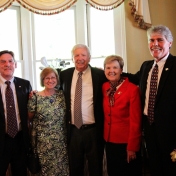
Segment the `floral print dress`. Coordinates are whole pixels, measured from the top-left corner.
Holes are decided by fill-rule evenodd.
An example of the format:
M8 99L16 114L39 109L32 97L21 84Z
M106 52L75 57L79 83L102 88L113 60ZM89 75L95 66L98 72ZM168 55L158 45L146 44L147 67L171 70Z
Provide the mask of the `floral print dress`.
M37 152L38 152L41 165L41 171L40 175L45 176L68 176L69 174L68 157L66 145L66 133L64 117L65 115L65 101L64 96L62 91L58 91L56 94L49 96L34 95L29 99L28 106L28 112L35 112L35 107L36 107L38 115L33 118L32 141L32 145L37 144Z

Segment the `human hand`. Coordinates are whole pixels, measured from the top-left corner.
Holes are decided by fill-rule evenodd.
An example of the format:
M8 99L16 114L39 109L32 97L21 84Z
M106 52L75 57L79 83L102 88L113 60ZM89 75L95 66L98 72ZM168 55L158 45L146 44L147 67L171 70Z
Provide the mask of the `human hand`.
M176 150L174 150L170 153L172 162L176 162Z
M34 90L29 93L29 98L30 98L39 91L36 90Z
M132 151L127 151L127 161L128 163L132 160L136 159L136 152Z

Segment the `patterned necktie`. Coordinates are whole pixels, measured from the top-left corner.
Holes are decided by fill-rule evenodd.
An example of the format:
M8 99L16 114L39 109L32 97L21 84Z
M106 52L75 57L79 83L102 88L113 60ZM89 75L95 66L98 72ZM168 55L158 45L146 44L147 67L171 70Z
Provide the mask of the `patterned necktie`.
M13 138L15 137L15 136L18 132L17 121L16 117L16 113L14 99L13 93L11 88L10 85L11 82L9 81L4 82L7 84L6 93L5 91L6 102L7 118L7 134Z
M148 118L150 125L154 122L154 110L155 100L157 92L157 88L158 72L158 65L156 64L153 69L151 76L150 87L149 95L148 108Z
M82 121L82 72L79 72L78 75L77 83L76 84L75 92L74 107L74 122L75 126L79 129L82 125L83 124Z

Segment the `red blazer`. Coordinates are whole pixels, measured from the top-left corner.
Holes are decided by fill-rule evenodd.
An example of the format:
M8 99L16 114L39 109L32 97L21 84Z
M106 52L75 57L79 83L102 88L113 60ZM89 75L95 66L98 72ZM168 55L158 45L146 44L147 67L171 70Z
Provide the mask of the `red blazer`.
M138 151L140 147L142 130L141 120L142 116L141 109L140 92L138 87L128 81L128 78L125 78L125 80L120 87L119 87L114 95L115 99L114 106L110 107L109 104L109 98L106 93L110 86L109 82L104 83L102 88L103 94L104 119L104 138L106 142L119 143L127 143L127 150L132 151Z

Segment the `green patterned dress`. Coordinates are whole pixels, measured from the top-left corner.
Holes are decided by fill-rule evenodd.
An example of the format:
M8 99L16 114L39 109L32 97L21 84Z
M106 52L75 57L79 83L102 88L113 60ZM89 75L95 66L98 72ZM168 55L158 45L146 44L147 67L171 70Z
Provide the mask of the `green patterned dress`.
M36 136L37 138L37 149L42 169L40 175L45 176L68 176L69 174L68 158L66 146L66 133L64 117L65 113L65 103L64 96L62 91L58 91L57 93L51 96L42 96L40 95L32 96L28 103L28 110L29 112L33 112L35 111L36 101L36 96L37 98L37 111L39 114L38 116L33 118L32 140L32 144L34 145Z

